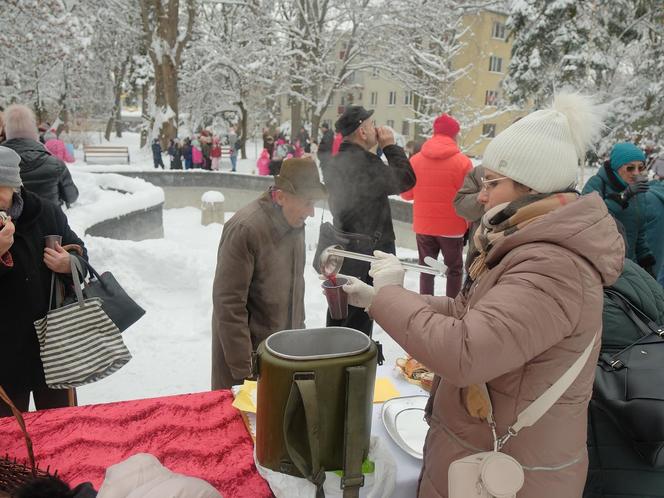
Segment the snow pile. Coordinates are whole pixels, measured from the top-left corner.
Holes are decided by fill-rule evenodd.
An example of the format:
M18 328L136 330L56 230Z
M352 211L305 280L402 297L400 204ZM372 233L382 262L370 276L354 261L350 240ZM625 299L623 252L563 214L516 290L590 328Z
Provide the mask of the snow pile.
M207 191L202 195L201 200L202 203L206 204L223 203L225 199L224 195L218 191Z
M160 205L164 202L164 193L162 189L140 179L128 177L116 174L94 174L82 172L72 167L71 173L80 193L79 199L67 212L70 226L77 234L82 235L92 226L106 220L119 217L130 213L147 209Z

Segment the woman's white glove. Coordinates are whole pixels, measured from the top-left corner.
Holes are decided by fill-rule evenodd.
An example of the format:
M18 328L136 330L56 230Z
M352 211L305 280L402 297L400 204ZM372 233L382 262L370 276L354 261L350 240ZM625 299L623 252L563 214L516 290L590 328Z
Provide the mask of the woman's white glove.
M373 287L353 276L344 276L348 281L342 288L344 292L348 295L348 304L367 310L371 305L376 293Z
M405 271L400 260L395 255L376 250L373 255L379 259L376 261L372 262L369 274L373 279L374 289L376 293L383 287L390 285L394 285L403 286Z

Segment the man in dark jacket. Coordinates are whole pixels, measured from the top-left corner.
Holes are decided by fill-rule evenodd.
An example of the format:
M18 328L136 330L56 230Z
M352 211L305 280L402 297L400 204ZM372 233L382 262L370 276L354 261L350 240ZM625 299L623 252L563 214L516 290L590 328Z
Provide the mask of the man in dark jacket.
M37 337L33 322L44 317L49 309L49 300L52 272L59 274L70 274L70 250L87 259L83 243L69 227L64 213L55 205L22 188L19 172L20 157L10 149L0 146L0 213L0 269L0 382L20 411L27 411L29 407L29 396L32 391L36 408L41 409L68 406L68 390L53 390L46 386ZM63 245L57 244L55 249L45 248L45 235L61 235ZM12 415L6 406L0 405L0 416Z
M153 160L154 168L157 169L160 167L165 170L165 166L163 162L162 155L162 149L160 144L159 139L155 138L151 144L151 148L153 156Z
M376 128L374 121L370 118L373 113L360 106L349 106L336 123L336 128L344 138L337 155L322 165L324 180L329 192L329 205L335 227L343 231L370 236L376 240L374 249L395 254L395 237L388 197L410 190L416 184L416 177L403 149L395 144L393 132L387 128ZM373 322L363 309L350 306L347 320L332 320L328 312L327 326L344 326L357 329L371 335ZM370 284L371 280L368 275L369 265L346 261L341 273L350 274ZM388 161L388 166L371 151L377 145L381 147Z
M77 200L79 193L73 181L67 166L62 161L51 154L39 140L34 113L26 106L14 104L8 107L4 114L7 141L1 145L14 150L21 157L20 172L24 187L37 195L58 205L64 204L68 206Z
M322 164L328 160L332 155L332 148L334 140L334 133L330 129L328 124L324 123L321 127L322 135L318 149L317 153L319 161Z

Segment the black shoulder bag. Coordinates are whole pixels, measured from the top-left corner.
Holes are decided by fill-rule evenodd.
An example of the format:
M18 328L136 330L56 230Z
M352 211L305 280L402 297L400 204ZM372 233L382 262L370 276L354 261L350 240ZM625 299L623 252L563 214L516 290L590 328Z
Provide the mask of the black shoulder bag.
M664 398L664 326L657 324L623 295L614 289L605 289L605 296L612 301L625 313L641 332L642 337L615 354L603 353L599 357L594 386L593 399L613 420L629 439L638 455L653 468L660 469L664 467Z
M320 259L322 251L328 247L333 246L340 246L345 250L368 255L372 255L375 248L382 235L380 232L376 231L373 236L356 233L346 232L334 227L332 223L328 222L322 222L322 216L318 242L312 265L315 271L320 274ZM367 262L353 260L346 258L340 273L364 279L368 273L371 264Z

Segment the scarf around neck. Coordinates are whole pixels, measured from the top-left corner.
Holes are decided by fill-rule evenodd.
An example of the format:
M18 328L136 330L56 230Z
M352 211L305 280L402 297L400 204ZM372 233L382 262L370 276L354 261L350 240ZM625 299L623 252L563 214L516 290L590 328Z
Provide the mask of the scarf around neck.
M469 270L470 278L474 281L488 269L486 262L486 256L497 243L522 229L534 221L562 206L576 200L579 195L575 192L551 193L529 195L511 202L498 205L486 212L482 218L480 226L474 236L474 241L480 253L473 262Z

